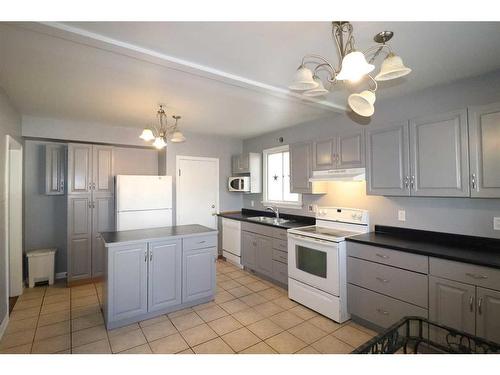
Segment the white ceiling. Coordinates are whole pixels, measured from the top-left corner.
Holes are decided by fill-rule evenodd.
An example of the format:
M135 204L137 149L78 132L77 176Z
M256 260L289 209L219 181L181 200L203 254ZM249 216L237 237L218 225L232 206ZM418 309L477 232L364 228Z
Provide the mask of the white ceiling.
M180 124L184 129L196 132L223 134L244 138L319 118L334 117L342 113L348 91L346 87L339 86L327 97L327 102L313 103L298 99L296 95L287 93L286 88L304 53L318 53L336 62L335 48L330 35L330 24L326 22L250 22L234 23L212 22L112 23L93 22L58 24L18 24L0 25L0 82L21 112L26 114L141 127L153 120L156 104L162 103L184 117ZM412 74L401 80L381 85L377 95L379 101L406 94L425 88L484 73L500 68L500 23L406 23L353 22L356 46L362 50L371 45L373 35L380 30L394 30L393 48L413 70Z

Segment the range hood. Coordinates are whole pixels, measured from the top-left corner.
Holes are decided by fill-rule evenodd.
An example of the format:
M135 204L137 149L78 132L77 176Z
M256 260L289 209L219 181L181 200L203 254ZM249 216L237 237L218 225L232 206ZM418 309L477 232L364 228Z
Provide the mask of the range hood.
M319 171L313 171L313 176L309 180L310 182L323 181L365 181L365 168L351 168L349 169L339 169Z

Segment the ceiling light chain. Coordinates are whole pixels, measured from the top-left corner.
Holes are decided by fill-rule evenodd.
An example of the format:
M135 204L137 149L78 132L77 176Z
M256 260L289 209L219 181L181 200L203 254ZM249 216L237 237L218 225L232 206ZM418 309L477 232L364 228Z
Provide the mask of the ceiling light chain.
M368 77L370 88L358 94L349 95L348 102L352 110L362 116L371 116L374 112L375 93L378 87L377 81L390 80L404 76L410 73L411 69L405 66L401 58L393 52L391 47L387 43L395 34L391 31L383 31L375 35L374 40L377 44L362 52L356 50L352 23L344 21L334 21L332 25L332 36L335 42L339 59L338 69L334 67L325 57L317 54L309 54L304 56L297 70L293 81L289 88L296 91L302 91L305 96L313 97L327 95L332 86L339 81L347 80L353 82L358 82L364 77ZM387 49L387 53L382 63L379 73L373 78L370 74L375 67L374 62L384 49ZM318 73L322 71L329 73L325 80L329 85L326 90ZM308 65L313 65L313 69L308 69ZM365 59L371 55L369 62Z
M157 112L158 126L153 125L152 128L145 128L139 137L145 141L154 141L152 145L158 149L164 148L167 144L167 139L171 142L178 143L183 142L186 140L183 134L179 131L178 126L178 121L182 117L174 114L172 117L175 121L174 125L169 125L167 119L167 115L161 103Z

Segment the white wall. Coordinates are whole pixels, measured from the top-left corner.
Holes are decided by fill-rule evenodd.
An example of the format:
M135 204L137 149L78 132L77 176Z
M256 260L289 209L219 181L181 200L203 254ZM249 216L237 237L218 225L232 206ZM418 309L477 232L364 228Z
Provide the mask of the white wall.
M290 213L312 215L306 208L310 204L363 208L370 210L371 224L379 224L491 237L500 238L500 231L493 231L493 216L500 216L500 199L440 198L398 197L388 197L366 196L364 183L337 183L330 183L328 195L321 196L303 195L304 206L302 210L282 210ZM243 147L245 151L261 152L263 149L278 146L278 137L284 137L284 144L329 137L342 130L365 126L370 129L383 126L395 121L405 120L419 116L465 108L471 105L487 104L493 102L500 102L500 70L489 74L464 80L439 87L430 88L405 97L396 98L376 103L376 111L369 124L360 125L347 116L337 117L304 124L245 140ZM255 201L255 208L261 209L262 194L244 196L244 207L251 208L251 201ZM399 208L406 209L406 222L397 222L397 212Z
M21 120L20 116L13 106L3 89L0 86L0 325L8 314L8 295L6 291L7 279L7 270L5 240L7 234L5 230L5 181L6 159L6 135L10 135L21 141L20 137L21 133Z

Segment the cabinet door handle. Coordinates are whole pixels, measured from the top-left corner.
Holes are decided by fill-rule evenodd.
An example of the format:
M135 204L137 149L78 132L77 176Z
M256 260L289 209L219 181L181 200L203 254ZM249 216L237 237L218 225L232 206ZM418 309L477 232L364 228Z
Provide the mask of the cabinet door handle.
M482 305L483 297L480 297L478 301L478 313L481 314L482 314Z
M63 179L60 183L60 191L63 192L64 192L64 183Z
M377 253L375 255L383 259L389 259L389 256L383 254Z
M477 174L473 173L471 175L471 181L472 189L476 189L476 175Z
M153 260L153 252L154 251L150 250L150 262L154 261Z
M376 311L383 315L389 315L389 312L380 308L377 308Z
M145 249L144 256L144 261L147 262L148 255L147 257L147 255L148 251L146 250Z
M483 280L488 278L488 276L484 275L470 273L466 273L466 276L468 276L475 279L479 280Z
M387 283L390 281L388 280L380 277L376 277L377 280L383 283Z
M415 176L411 176L410 183L411 189L414 189L415 185Z
M405 189L408 189L409 187L409 178L410 177L406 176L403 178L403 182Z
M256 242L252 242L253 247L254 246L257 246L257 243Z
M474 297L472 296L470 296L469 301L469 307L471 312L473 311L474 303Z

